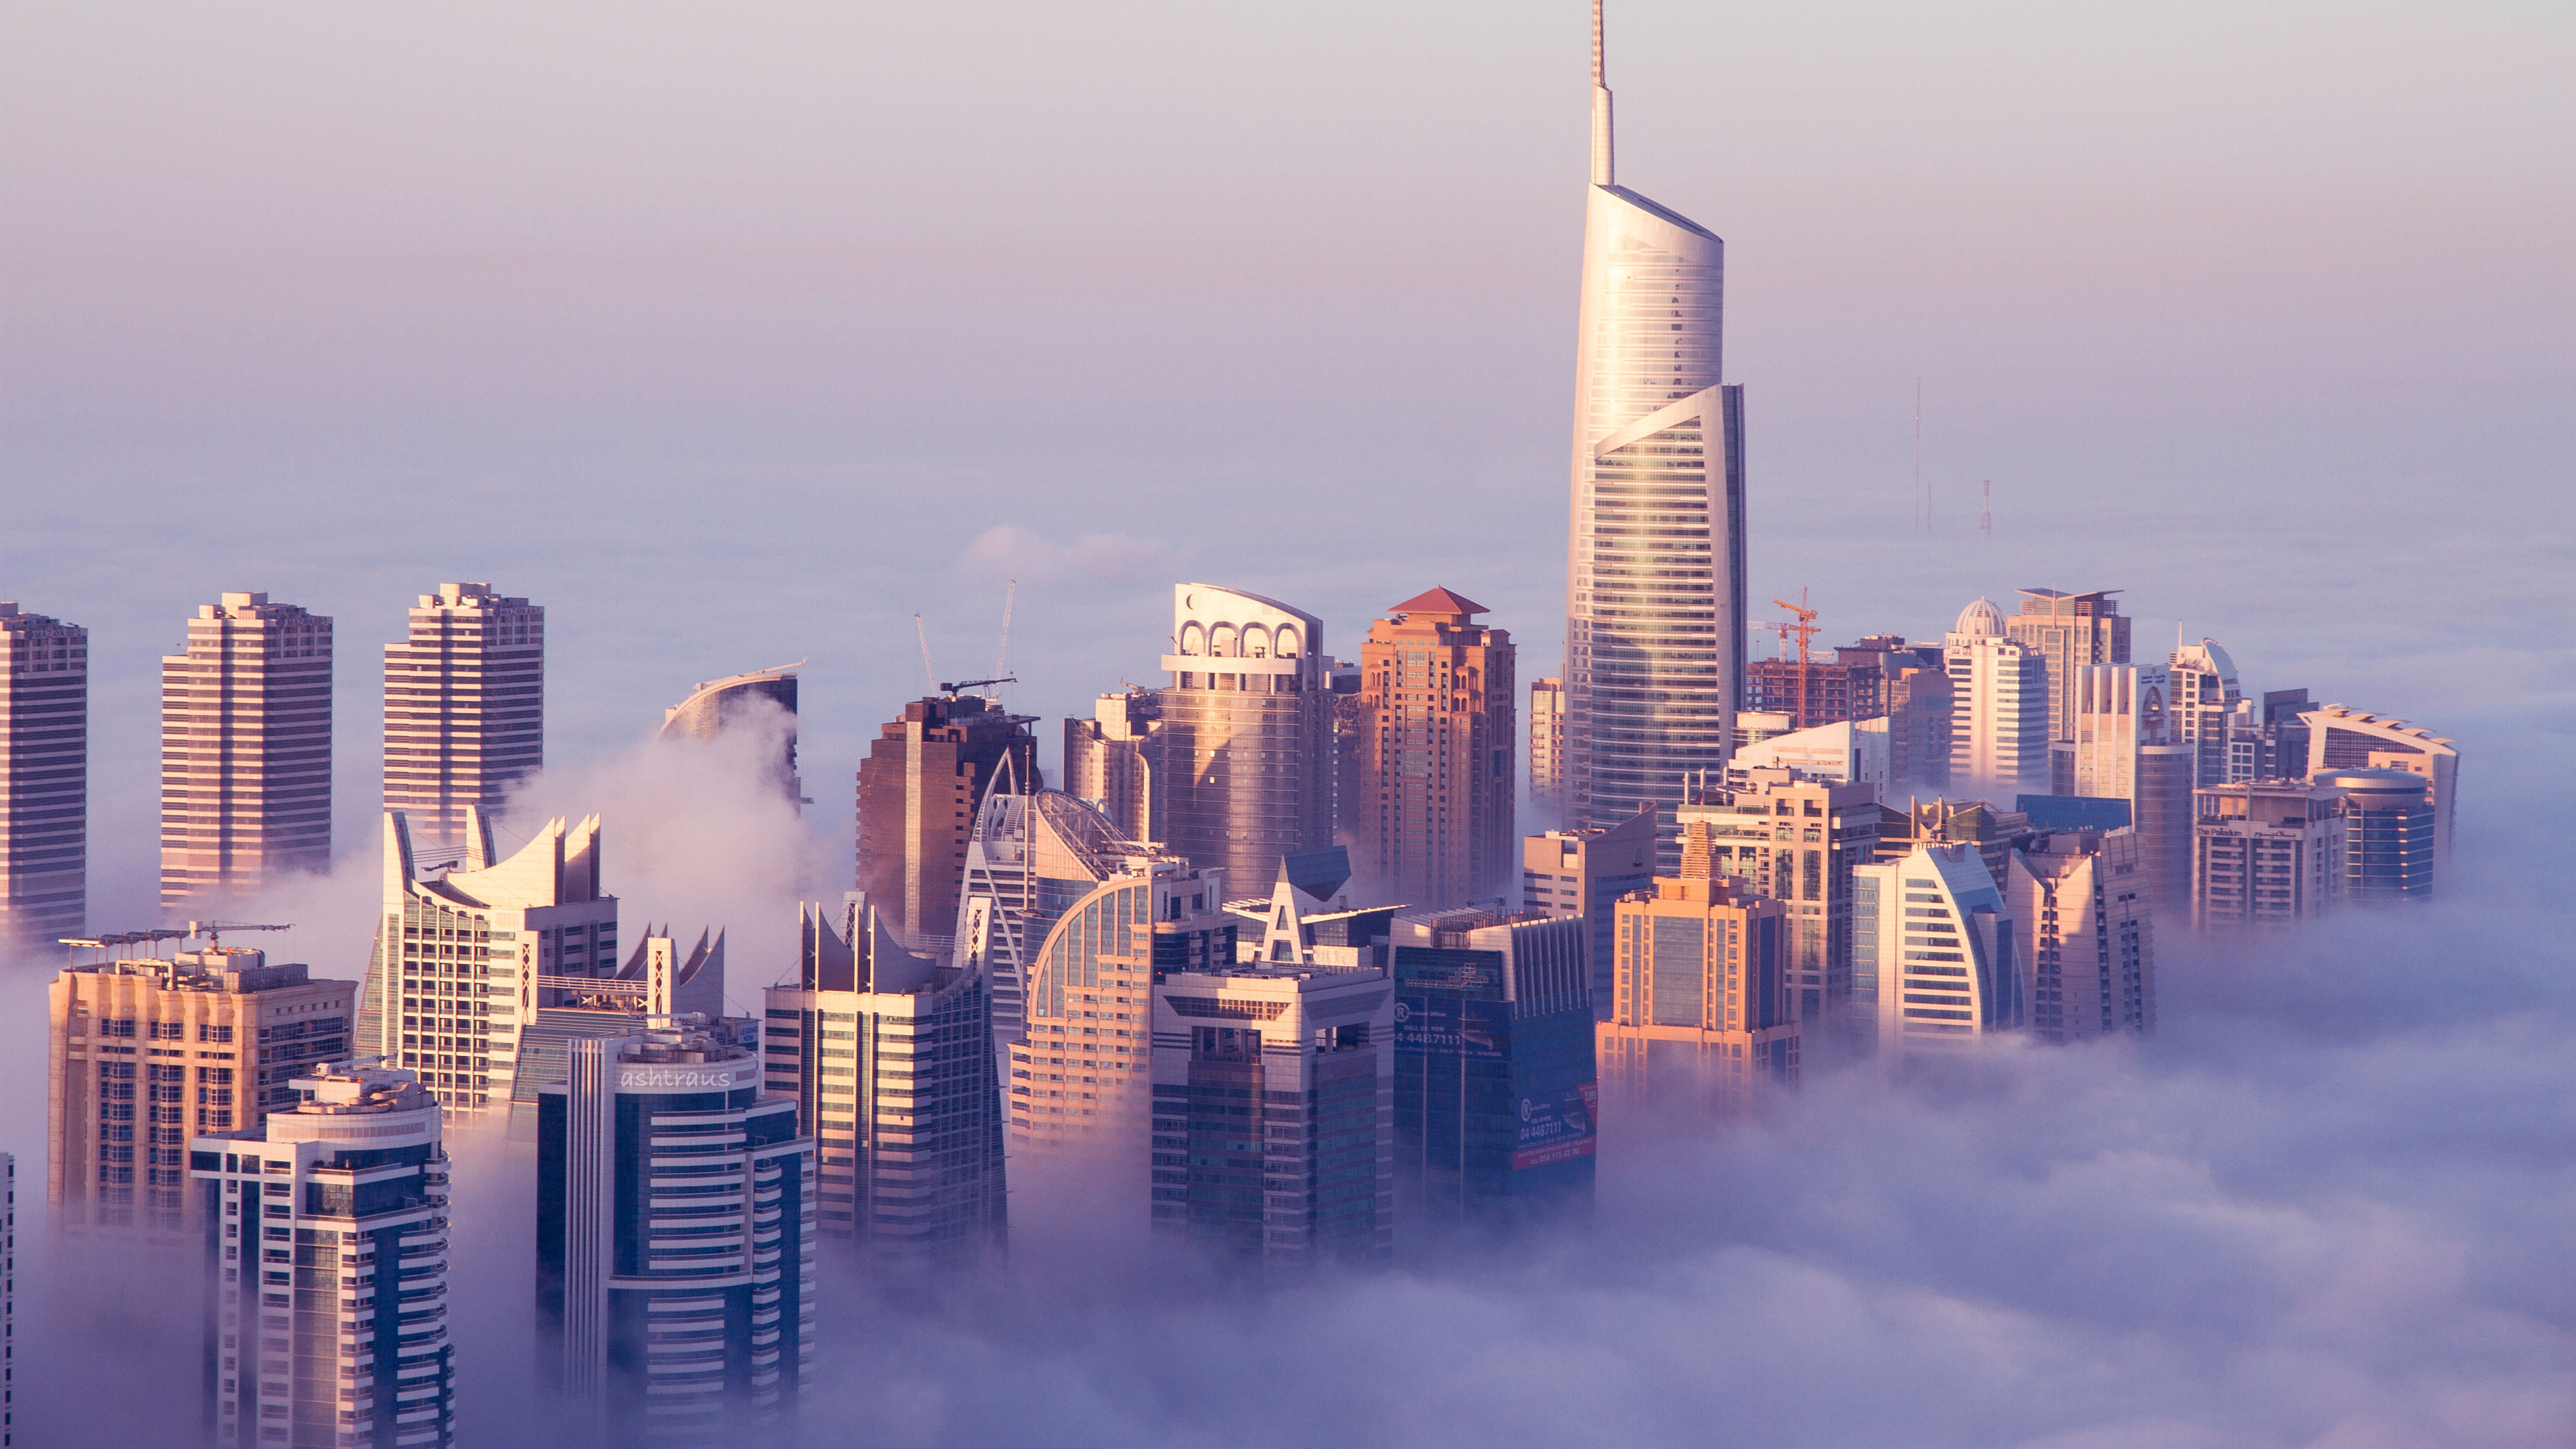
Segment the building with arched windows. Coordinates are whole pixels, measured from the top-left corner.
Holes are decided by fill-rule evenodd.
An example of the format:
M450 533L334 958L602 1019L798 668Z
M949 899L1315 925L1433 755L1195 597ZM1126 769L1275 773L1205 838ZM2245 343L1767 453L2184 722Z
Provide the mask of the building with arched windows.
M1309 613L1255 594L1198 583L1175 585L1172 652L1161 660L1173 682L1160 692L1161 762L1154 775L1152 818L1162 847L1204 870L1221 871L1237 882L1272 879L1288 852L1332 845L1336 815L1336 759L1329 659L1322 652L1322 622Z

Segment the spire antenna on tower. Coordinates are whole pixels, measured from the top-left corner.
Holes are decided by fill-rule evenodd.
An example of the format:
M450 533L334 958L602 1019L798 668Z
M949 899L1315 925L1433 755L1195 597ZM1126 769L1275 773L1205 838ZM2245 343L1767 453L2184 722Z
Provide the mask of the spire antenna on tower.
M1609 186L1614 184L1612 101L1605 77L1603 0L1592 0L1592 185Z

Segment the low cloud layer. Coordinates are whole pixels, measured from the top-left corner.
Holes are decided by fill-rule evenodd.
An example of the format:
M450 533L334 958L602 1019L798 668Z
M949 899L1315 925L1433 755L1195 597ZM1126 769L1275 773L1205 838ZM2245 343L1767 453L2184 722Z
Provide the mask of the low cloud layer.
M1263 1284L1172 1270L1143 1232L1141 1170L1115 1159L1016 1165L1010 1262L928 1286L827 1256L819 1376L793 1444L1315 1445L1319 1443L1491 1446L1708 1442L2031 1449L2536 1449L2576 1442L2576 989L2559 966L2569 910L2513 873L2541 848L2472 797L2442 901L2248 945L2161 935L2162 1030L2150 1040L2059 1049L2004 1041L1944 1078L1891 1082L1865 1069L1822 1074L1757 1121L1721 1127L1650 1111L1606 1111L1596 1222L1507 1244L1414 1240L1391 1272ZM792 956L788 904L843 868L759 782L770 741L749 735L711 747L650 744L540 780L510 818L518 835L547 813L602 811L610 877L630 922L728 923L736 1010ZM194 1432L195 1335L167 1284L190 1269L42 1242L40 1133L21 1115L20 1421L31 1444L185 1443ZM455 1290L461 1444L540 1446L559 1433L529 1360L530 1153L488 1131L458 1133ZM330 925L363 965L366 882L310 881L253 908ZM17 1101L42 1100L32 1007L45 971L21 969Z

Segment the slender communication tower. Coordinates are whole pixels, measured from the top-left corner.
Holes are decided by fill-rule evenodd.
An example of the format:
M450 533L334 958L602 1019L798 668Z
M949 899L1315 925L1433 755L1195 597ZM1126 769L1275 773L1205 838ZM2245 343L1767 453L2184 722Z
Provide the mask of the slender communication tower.
M1928 488L1924 481L1922 467L1922 408L1923 386L1922 379L1918 376L1914 420L1914 471L1921 529L1928 532L1931 526L1931 500Z
M1980 518L1980 530L1986 541L1990 543L1992 538L1993 521L1991 506L1991 479L1983 481L1983 499Z

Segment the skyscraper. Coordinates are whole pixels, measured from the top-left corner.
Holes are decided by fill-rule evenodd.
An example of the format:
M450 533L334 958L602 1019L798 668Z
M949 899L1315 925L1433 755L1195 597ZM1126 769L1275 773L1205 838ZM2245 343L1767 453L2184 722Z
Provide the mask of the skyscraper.
M185 653L163 657L161 893L166 908L208 891L253 894L285 873L328 868L331 838L333 621L292 605L272 604L263 592L226 593L187 622Z
M1629 892L1650 887L1656 868L1656 822L1652 807L1642 807L1630 819L1614 827L1577 830L1554 830L1524 837L1521 909L1557 918L1575 918L1586 922L1590 995L1596 1016L1606 1019L1613 996L1613 930L1617 901Z
M762 1092L760 1057L752 1050L684 1029L574 1042L567 1079L542 1088L537 1131L536 1257L537 1341L541 1370L567 1402L605 1417L608 1444L712 1445L775 1423L792 1410L815 1354L815 1142L798 1134L795 1099Z
M1009 1105L1013 1145L1055 1149L1089 1142L1107 1145L1113 1154L1142 1146L1150 1052L1151 987L1163 971L1222 969L1236 958L1239 919L1222 908L1223 874L1197 872L1184 860L1159 856L1139 863L1132 873L1109 879L1068 905L1029 957L1024 1037L1009 1046Z
M384 809L403 811L413 828L415 848L430 857L462 849L469 805L497 815L509 791L541 769L543 760L545 611L522 598L495 596L486 582L442 583L410 610L407 639L385 647L384 744Z
M1157 825L1152 809L1162 752L1159 692L1134 687L1097 697L1093 719L1065 719L1061 786L1066 794L1099 804L1122 837L1139 842L1153 841Z
M799 684L794 665L745 673L695 684L692 694L680 704L667 709L660 737L712 740L731 731L748 727L772 709L783 734L782 755L771 771L774 783L789 800L801 807L803 800L797 762Z
M508 860L496 860L487 817L469 806L463 856L450 867L421 868L413 851L406 815L385 815L381 913L358 1022L359 1050L420 1073L420 1081L452 1112L506 1109L516 1095L532 1113L534 1083L515 1083L524 1033L578 985L618 975L618 899L602 889L602 831L596 815L569 827L561 818L550 820Z
M22 611L15 602L0 602L0 740L0 953L14 946L49 946L62 936L82 934L86 917L88 639L85 627Z
M2196 818L2191 917L2196 930L2221 931L2290 923L2327 914L2341 904L2346 882L2346 826L2338 790L2297 780L2260 780L2203 788L2195 792Z
M202 1232L216 1301L208 1306L215 1443L223 1449L268 1446L447 1446L453 1444L453 1353L448 1314L448 1168L439 1107L412 1072L318 1062L290 1084L298 1100L250 1130L200 1135L191 1143L191 1174L207 1187Z
M2311 777L2320 770L2397 769L2417 774L2430 781L2428 797L2435 813L2435 849L2444 860L2451 854L2460 756L2456 741L2398 719L2353 710L2336 702L2300 712L2297 717L2306 728L2308 749L2303 773ZM2266 694L2267 715L2288 713L2273 708L2273 696Z
M901 717L885 724L858 772L857 884L908 949L938 956L950 951L969 839L983 797L1005 769L1018 790L1034 790L1042 783L1035 762L1034 716L1008 715L995 699L952 694L908 702Z
M2044 659L2048 692L2047 716L2050 740L2072 740L2075 670L2090 665L2130 663L2131 620L2119 615L2111 595L2119 590L2068 593L2050 588L2021 589L2021 612L2004 620L2002 633Z
M1966 843L1919 843L1901 857L1854 871L1854 962L1872 961L1878 996L1878 1053L1892 1066L1908 1058L1952 1052L1983 1035L2023 1028L2028 1022L2016 923L1978 848Z
M1721 383L1723 243L1713 232L1615 181L1611 93L1605 82L1599 0L1593 15L1591 168L1578 322L1568 567L1566 824L1574 828L1619 826L1645 805L1657 809L1664 861L1678 859L1670 824L1692 772L1722 770L1730 750L1733 713L1744 705L1744 426L1742 388Z
M1562 825L1566 776L1564 715L1566 695L1562 679L1551 677L1531 681L1528 703L1529 778L1532 803L1542 822L1553 828Z
M1335 827L1337 759L1330 658L1323 652L1322 623L1315 616L1257 594L1185 582L1174 588L1174 653L1162 657L1173 680L1160 697L1162 755L1153 810L1160 846L1202 870L1221 871L1239 886L1271 880L1288 852L1331 846Z
M1102 882L1124 874L1145 872L1158 852L1122 834L1109 814L1065 791L1042 789L1016 794L1001 781L985 796L969 841L958 917L956 965L974 964L984 972L992 1002L993 1032L997 1046L1019 1041L1024 1031L1027 968L1065 910Z
M2004 637L2002 611L1982 597L1964 608L1944 641L1944 655L1953 709L1949 775L1954 786L1992 790L2000 798L2052 792L2050 706L2048 663L2038 649Z
M2179 645L2170 657L2168 701L2171 742L2194 746L2194 788L2242 778L2232 773L2230 763L2234 736L2254 723L2249 717L2239 726L2243 697L2233 660L2216 642L2205 637L2196 644Z
M1400 915L1393 924L1396 1185L1398 1210L1420 1220L1505 1226L1531 1213L1589 1207L1597 1142L1597 1078L1586 925L1577 919L1464 909Z
M1391 617L1373 623L1362 651L1360 697L1369 719L1362 742L1361 799L1346 805L1365 877L1380 900L1439 910L1503 896L1510 886L1514 835L1515 650L1506 631L1476 625L1472 618L1486 609L1443 588L1435 588L1391 608Z
M1829 1030L1846 1031L1862 1008L1874 1014L1875 997L1855 995L1851 941L1852 870L1873 860L1881 812L1871 785L1799 779L1786 769L1754 770L1741 787L1704 792L1680 809L1688 858L1694 824L1705 826L1715 875L1733 877L1754 894L1785 902L1791 955L1782 963L1790 1010L1803 1024L1804 1048L1814 1051Z
M860 893L850 892L837 910L800 903L800 960L796 983L764 990L764 1051L769 1092L797 1101L804 1136L816 1138L820 1155L817 1231L851 1239L876 1252L915 1258L960 1255L1002 1246L1008 1217L1004 1184L1004 1126L986 981L971 959L955 967L907 952L888 933Z
M2342 797L2346 844L2346 876L2343 899L2352 906L2430 900L2435 882L2435 811L2428 795L2432 784L2422 774L2402 769L2344 769L2321 771L2311 777L2312 785L2337 791Z
M2069 764L2064 772L2076 798L2125 800L2130 806L2128 823L2134 828L2145 899L2154 907L2183 908L2188 902L2193 824L2191 783L2202 756L2199 746L2171 738L2176 723L2168 701L2171 678L2163 665L2084 665L2073 668L2068 697L2071 738L2054 749ZM2213 727L2224 732L2223 718Z
M85 940L50 986L50 1071L47 1191L53 1221L69 1230L134 1230L148 1236L173 1236L196 1226L185 1218L187 1143L192 1135L257 1129L266 1113L295 1103L292 1081L321 1062L347 1058L355 982L311 979L302 963L268 964L261 950L213 944L159 958L130 954L136 946L189 939L183 931L146 931Z
M2012 852L2003 894L2019 935L2016 944L2031 1029L2040 1039L2067 1043L2111 1034L2147 1034L2155 1025L2155 978L2153 920L2137 832L2122 828L2105 833L2086 830L2053 831L2037 836Z
M1151 991L1151 1225L1159 1240L1265 1266L1296 1267L1328 1260L1377 1264L1391 1257L1394 1227L1394 1008L1385 967L1346 968L1266 959L1256 964L1212 964L1154 971Z
M1686 829L1702 848L1685 850L1681 876L1657 876L1650 892L1632 892L1617 903L1616 993L1610 1018L1596 1026L1602 1090L1636 1101L1676 1100L1719 1115L1740 1115L1768 1093L1796 1085L1802 1071L1802 1032L1790 999L1790 903L1754 896L1742 882L1713 874L1705 847L1706 823L1695 821Z

